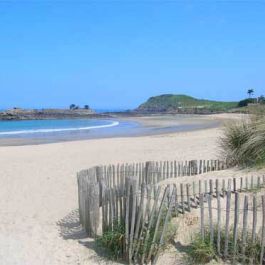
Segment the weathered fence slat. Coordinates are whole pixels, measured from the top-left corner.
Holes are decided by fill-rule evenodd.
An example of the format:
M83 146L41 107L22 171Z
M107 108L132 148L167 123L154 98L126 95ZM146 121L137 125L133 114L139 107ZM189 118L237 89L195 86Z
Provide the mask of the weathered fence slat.
M204 240L204 231L205 233L204 226L204 194L200 194L200 216L201 214L200 227L202 240Z
M210 241L211 245L213 245L214 239L214 233L213 224L212 209L212 196L210 193L208 196L208 205L209 217L209 221L210 237Z
M218 190L217 193L217 250L219 255L221 255L221 207L220 194Z
M238 228L239 216L239 212L240 200L239 195L236 191L235 196L235 204L234 217L234 221L233 238L233 248L234 246L233 255L233 261L235 262L237 254L237 248L238 232Z
M252 209L253 211L253 215L252 230L252 243L254 243L256 238L256 234L257 218L257 199L255 195L253 197L253 205L252 203L253 207Z
M155 264L156 264L159 254L161 247L164 243L164 238L166 231L169 220L171 214L171 210L173 201L174 194L174 190L173 189L171 196L170 202L169 205L164 222L163 228L160 239L159 244L157 250L157 252L152 263Z
M248 218L248 197L249 196L245 195L244 201L244 205L243 222L242 239L242 261L243 265L245 261L245 254L247 238L247 234Z
M262 198L262 227L261 244L261 248L260 261L260 265L264 264L263 263L264 258L264 254L265 238L265 195L263 195Z
M226 217L225 234L224 257L227 257L228 255L228 251L229 235L229 230L230 216L231 200L231 192L230 189L227 193L226 202Z

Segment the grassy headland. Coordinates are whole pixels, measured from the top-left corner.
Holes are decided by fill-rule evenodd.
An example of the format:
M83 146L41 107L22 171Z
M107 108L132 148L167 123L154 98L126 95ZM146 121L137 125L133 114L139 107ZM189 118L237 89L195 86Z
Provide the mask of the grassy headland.
M201 99L197 99L190 96L184 95L163 94L165 95L156 96L149 98L146 102L140 105L137 109L137 111L142 112L152 112L185 113L204 113L221 112L230 110L238 106L238 102L232 102L216 101Z

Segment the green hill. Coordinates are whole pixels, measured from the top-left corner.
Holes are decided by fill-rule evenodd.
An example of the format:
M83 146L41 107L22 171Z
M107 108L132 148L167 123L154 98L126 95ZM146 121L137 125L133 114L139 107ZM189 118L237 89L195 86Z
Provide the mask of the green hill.
M140 112L155 112L190 113L206 113L226 111L233 108L237 107L238 102L232 102L214 101L202 99L197 99L190 96L184 95L163 94L165 95L156 96L149 98L146 102L140 105L136 110Z

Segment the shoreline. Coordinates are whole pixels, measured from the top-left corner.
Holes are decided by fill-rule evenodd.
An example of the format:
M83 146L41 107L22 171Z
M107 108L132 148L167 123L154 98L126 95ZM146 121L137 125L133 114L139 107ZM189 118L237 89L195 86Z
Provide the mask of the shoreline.
M137 117L119 117L112 119L121 122L135 124L129 128L116 128L109 131L99 130L91 130L89 133L85 132L81 133L79 132L75 135L59 134L58 136L46 137L35 137L31 136L25 137L0 137L0 146L15 146L34 145L49 144L61 142L83 141L97 139L120 138L149 136L156 135L165 135L183 132L202 130L221 127L222 123L230 119L234 119L237 115L225 114L199 115L192 115L186 114L185 116L181 115L152 115ZM183 119L178 119L180 117Z
M92 139L84 141L58 142L60 143L19 146L0 146L1 179L0 177L0 208L4 210L0 211L0 260L2 264L11 265L32 264L36 265L51 264L55 265L72 264L80 264L84 265L95 264L119 264L114 262L109 262L97 254L93 240L87 237L79 223L78 216L78 203L76 173L83 169L87 169L93 166L126 163L153 161L181 161L197 159L218 159L218 139L222 132L220 127L216 128L139 137L124 137L97 139ZM211 117L215 119L227 120L220 117ZM158 263L158 265L163 264L163 257ZM145 117L143 122L151 123ZM171 265L177 262L166 262ZM161 121L157 118L156 123Z

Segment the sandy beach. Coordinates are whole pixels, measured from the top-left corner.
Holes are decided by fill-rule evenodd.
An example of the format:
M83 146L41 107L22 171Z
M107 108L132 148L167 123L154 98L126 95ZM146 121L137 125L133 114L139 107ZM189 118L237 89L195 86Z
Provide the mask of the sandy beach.
M188 265L202 263L206 265L256 264L265 265L265 92L264 88L265 50L265 1L221 1L93 0L0 0L0 216L0 265L103 265L107 264L162 265Z
M222 132L221 127L202 130L149 136L98 139L37 145L13 146L0 146L1 179L0 179L0 264L11 265L17 264L21 265L98 264L103 264L107 262L96 254L92 247L94 243L87 239L78 222L76 211L78 206L77 197L76 172L95 165L102 164L156 160L214 159L218 157L218 139ZM220 115L212 118L225 120L230 119L229 115Z

